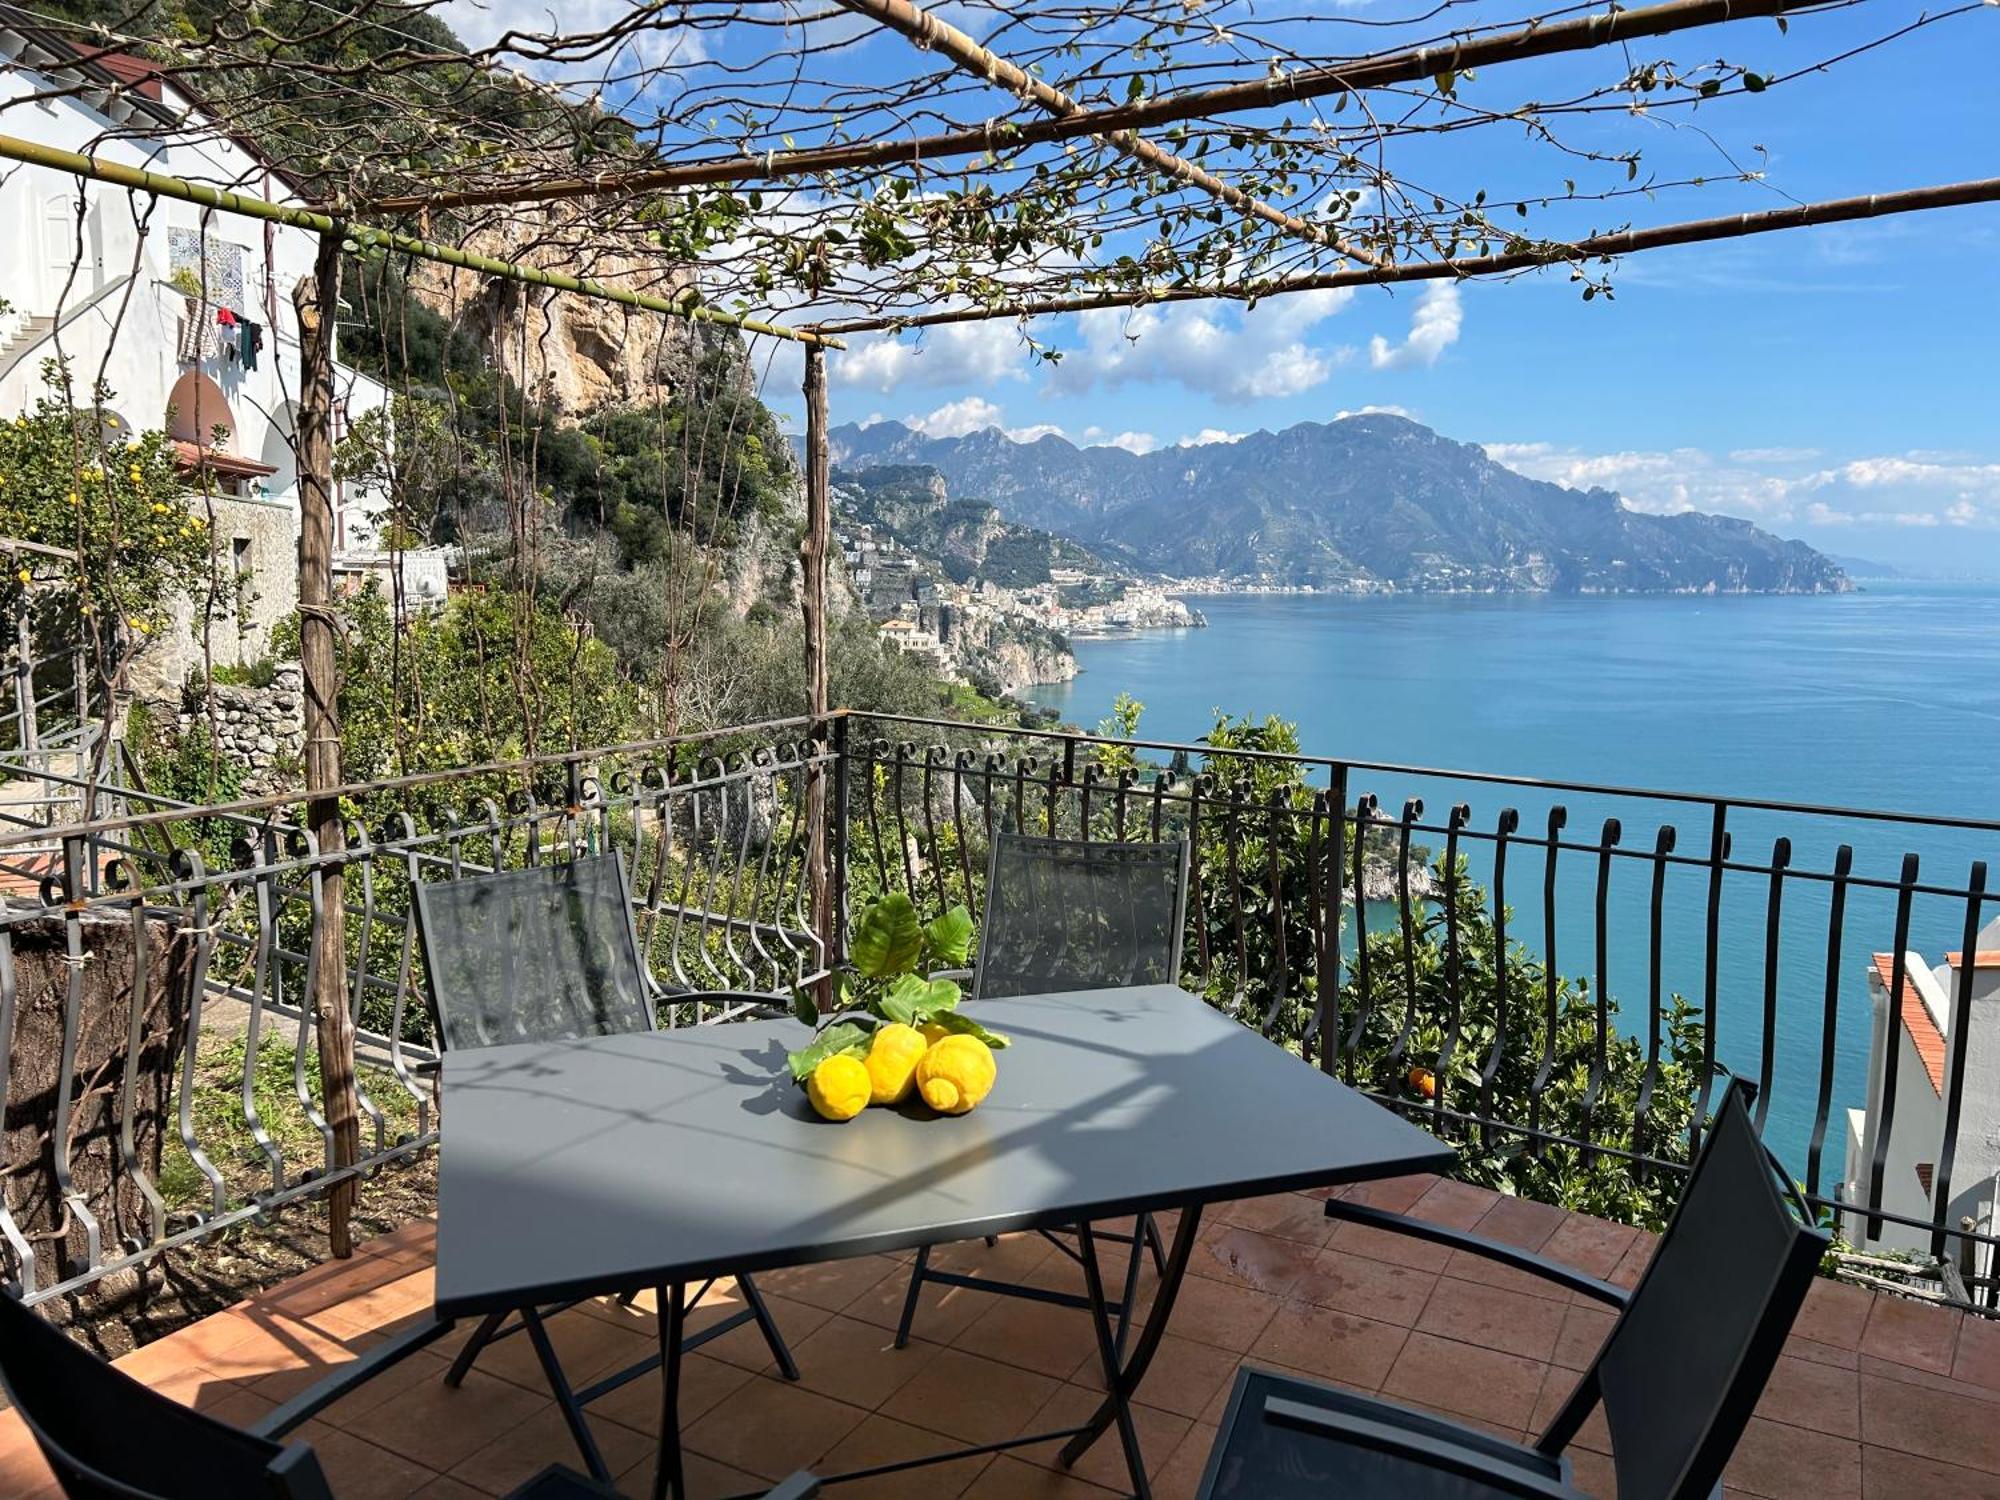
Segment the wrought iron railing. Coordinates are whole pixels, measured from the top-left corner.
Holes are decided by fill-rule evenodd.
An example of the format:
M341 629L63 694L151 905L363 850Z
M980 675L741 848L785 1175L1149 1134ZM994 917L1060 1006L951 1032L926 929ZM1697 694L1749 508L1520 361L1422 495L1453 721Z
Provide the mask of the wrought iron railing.
M828 752L790 722L350 787L345 849L323 852L281 798L204 809L136 800L121 816L57 830L59 858L36 899L16 896L0 914L0 1104L8 1166L0 1212L0 1244L10 1276L32 1301L54 1297L423 1150L437 1139L429 1068L436 1057L409 897L411 883L616 849L628 867L639 939L655 981L664 1025L722 1021L744 1009L743 992L782 996L825 975L824 948L807 916L808 782L827 779ZM355 1025L364 1143L359 1162L338 1169L317 1063L312 940L338 869L348 949L342 984Z
M1104 838L1188 837L1194 849L1183 982L1272 1038L1462 1144L1468 1171L1587 1209L1656 1218L1671 1202L1723 1067L1759 1085L1757 1119L1818 1205L1862 1234L1945 1258L1982 1301L1992 1301L1992 1184L1978 1120L1995 1083L1969 1072L1967 1047L1948 1048L1934 1100L1911 1103L1916 1061L1892 1044L1870 1095L1870 954L1892 953L1889 993L1904 992L1908 951L1977 950L1997 824L1365 763L1233 747L1130 741L853 713L382 781L348 789L346 848L320 851L283 798L204 808L152 806L60 831L60 862L40 893L0 911L0 1107L8 1153L0 1241L10 1275L45 1299L424 1149L436 1139L432 1035L409 900L411 882L616 848L627 859L639 933L667 1025L729 1020L753 993L780 999L842 961L846 920L882 891L903 890L927 913L963 901L979 914L989 841L1000 827ZM356 1165L334 1168L310 1004L315 929L337 868L348 937L343 987L359 1032L365 1147ZM1942 1033L1966 1039L1983 1004L1970 962L1955 971ZM1922 1165L1932 1196L1914 1210L1901 1180ZM1848 1109L1867 1106L1875 1128L1850 1138Z
M1984 1140L2000 1101L2000 1076L1972 1076L1973 1046L1949 1046L1932 1101L1912 1113L1912 1085L1928 1087L1890 1009L1883 1060L1871 1078L1871 954L1888 953L1887 993L1905 995L1915 971L1905 954L1962 951L1938 1031L1956 1042L1986 1030L1989 1059L2000 1073L2000 996L1975 1004L1977 935L1997 906L1987 887L1988 856L2000 850L2000 822L1567 782L1280 753L855 714L836 725L845 826L837 884L849 909L884 889L904 890L926 911L964 900L978 916L987 847L996 826L1073 837L1189 836L1195 852L1183 981L1265 1033L1468 1146L1468 1164L1519 1190L1599 1208L1589 1169L1615 1163L1615 1211L1653 1218L1670 1206L1724 1069L1758 1086L1756 1119L1817 1205L1850 1234L1945 1260L1985 1304L1993 1303L1995 1148ZM1633 1181L1659 1184L1651 1199L1617 1195Z

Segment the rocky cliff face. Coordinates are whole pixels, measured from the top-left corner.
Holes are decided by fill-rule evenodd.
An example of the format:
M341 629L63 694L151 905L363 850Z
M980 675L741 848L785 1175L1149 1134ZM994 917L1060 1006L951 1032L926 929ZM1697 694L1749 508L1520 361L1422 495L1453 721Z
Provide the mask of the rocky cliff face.
M422 261L411 274L411 289L434 309L460 323L513 381L576 416L613 404L654 401L686 386L705 339L715 336L702 325L596 299L577 297L489 279L478 272ZM464 243L469 251L661 296L671 296L685 287L685 277L640 254L594 253L588 264L579 264L569 247L552 247L534 233L531 222L477 232Z

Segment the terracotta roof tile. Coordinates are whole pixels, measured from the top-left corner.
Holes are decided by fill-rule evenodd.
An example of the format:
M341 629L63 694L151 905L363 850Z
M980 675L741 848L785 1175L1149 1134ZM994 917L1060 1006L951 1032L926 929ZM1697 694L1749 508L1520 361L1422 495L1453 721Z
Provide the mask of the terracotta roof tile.
M2000 968L2000 950L1976 950L1972 957L1972 966L1976 968ZM1961 967L1964 955L1961 951L1953 951L1946 954L1947 962L1954 968Z
M1935 1093L1942 1097L1945 1059L1945 1040L1906 968L1899 1007L1903 1028L1908 1033ZM1873 957L1874 968L1885 992L1890 991L1894 978L1895 954L1877 952Z

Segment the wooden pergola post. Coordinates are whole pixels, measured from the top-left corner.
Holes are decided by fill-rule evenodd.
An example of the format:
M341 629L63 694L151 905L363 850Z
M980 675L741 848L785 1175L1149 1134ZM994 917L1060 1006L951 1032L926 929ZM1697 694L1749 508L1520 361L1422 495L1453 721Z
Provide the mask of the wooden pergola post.
M334 343L340 277L341 233L320 235L314 275L301 279L294 292L301 351L300 402L295 434L300 512L298 572L307 824L323 857L341 854L345 846L339 799L326 794L343 784L334 619L332 612ZM351 1168L358 1162L360 1140L353 1019L347 1006L343 868L337 860L322 866L320 909L312 938L313 986L308 1001L314 1013L325 1115L333 1136L334 1169ZM351 1218L357 1183L349 1176L335 1184L328 1196L330 1245L336 1258L352 1255Z
M824 742L830 705L827 573L831 534L827 385L824 348L816 343L805 347L803 388L806 408L806 433L804 463L805 528L800 547L803 631L808 713L813 721L812 736L816 746ZM836 914L833 910L830 849L841 830L829 825L824 767L815 764L807 777L808 883L812 923L828 954L834 952Z

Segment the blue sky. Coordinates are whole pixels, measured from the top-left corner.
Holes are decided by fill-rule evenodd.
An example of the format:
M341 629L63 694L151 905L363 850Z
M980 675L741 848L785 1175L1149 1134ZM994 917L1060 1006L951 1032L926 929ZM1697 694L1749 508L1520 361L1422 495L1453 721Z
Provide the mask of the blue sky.
M1204 304L1045 321L1036 335L1067 351L1059 367L1036 365L1010 323L957 326L895 341L862 341L830 361L834 421L893 418L947 433L987 426L1139 447L1203 440L1389 406L1539 477L1616 489L1639 508L1723 510L1830 550L1926 571L2000 576L2000 289L2000 207L1987 206L1648 253L1614 270L1615 298L1585 303L1563 276L1274 298L1251 313ZM1763 168L1762 182L1732 182L1591 210L1566 233L1623 222L1650 224L2000 173L2000 97L1978 59L2000 60L2000 7L1991 4L1819 74L1665 119L1597 118L1574 127L1581 144L1644 146L1649 167L1666 177L1726 171L1726 160ZM1916 8L1879 1L1794 21L1786 34L1764 19L1633 46L1635 52L1693 60L1720 56L1775 74L1818 60L1915 18ZM1553 186L1570 167L1511 132L1491 128L1425 141L1400 169L1463 192L1487 185L1497 198ZM1462 95L1497 105L1557 96L1605 72L1567 58L1495 69L1460 85ZM909 68L903 41L880 35L854 51L857 70ZM773 365L766 400L797 420L789 359ZM1483 23L1527 14L1525 7L1477 6ZM461 0L446 15L476 35Z

